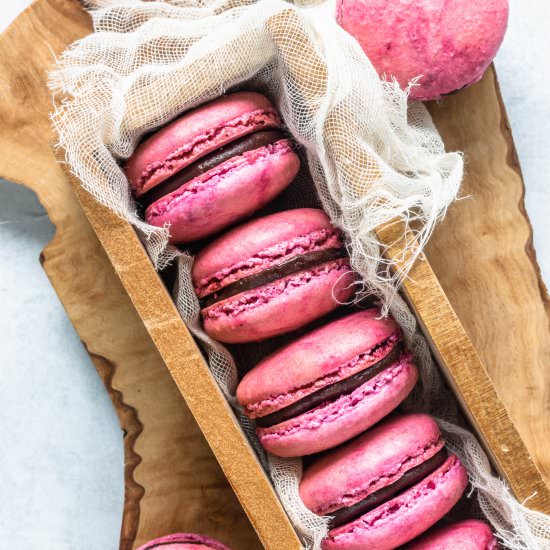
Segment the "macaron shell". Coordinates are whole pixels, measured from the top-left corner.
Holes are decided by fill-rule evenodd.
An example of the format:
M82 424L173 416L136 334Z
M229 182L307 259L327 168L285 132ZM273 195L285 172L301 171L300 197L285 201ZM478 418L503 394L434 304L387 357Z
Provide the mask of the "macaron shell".
M407 546L405 550L497 550L498 546L495 538L490 527L486 522L478 520L467 520L435 529Z
M403 89L414 79L420 76L419 85L411 89L410 98L421 100L436 99L479 80L495 56L503 39L508 19L508 0L485 0L481 1L463 0L401 0L395 3L384 0L337 0L337 20L342 27L355 37L380 75L396 78Z
M468 483L468 479L466 471L456 456L450 455L444 464L420 482L382 505L361 516L354 521L330 531L322 546L323 550L363 550L367 548L375 548L379 550L391 550L405 544L431 527L445 515L458 502Z
M263 251L277 245L290 241L296 237L332 227L329 218L322 210L310 208L303 208L283 211L248 222L228 231L205 248L197 255L192 270L192 278L196 287L200 285L202 281L215 274L219 278L224 276L234 265L247 259L256 256Z
M320 265L309 271L302 271L269 284L251 290L219 302L202 311L204 329L212 338L225 343L239 343L259 341L295 330L326 314L351 298L354 291L355 276L351 270L347 258Z
M125 173L134 192L138 197L156 185L191 163L221 146L261 128L280 127L281 121L272 104L265 96L254 92L236 92L219 98L186 113L155 133L139 145L126 164Z
M346 362L370 350L394 335L396 342L400 335L400 329L393 319L380 319L380 312L375 308L351 314L309 333L267 357L252 370L245 375L237 389L237 397L240 404L244 406L272 399L277 405L273 410L284 407L317 389L317 384L329 376L332 384L345 376L339 370ZM349 376L354 373L344 373ZM270 414L271 409L264 414ZM286 398L292 391L292 395Z
M325 515L339 508L352 505L362 500L367 496L395 482L407 472L429 459L443 448L443 442L438 425L432 417L426 414L393 415L349 443L323 456L306 469L300 484L300 495L306 507L318 514Z
M290 184L298 172L300 165L300 161L288 140L282 140L274 144L251 151L222 163L215 168L185 184L177 190L163 197L148 207L144 217L149 224L161 227L169 224L171 244L182 244L200 239L215 233L264 206Z
M210 537L193 533L178 533L167 535L150 541L136 549L138 550L156 550L158 549L167 550L231 550L226 545Z
M320 406L292 419L267 428L258 428L257 433L263 447L268 451L278 456L285 457L308 455L332 448L358 435L379 421L392 411L403 401L413 388L418 378L418 372L409 353L405 354L397 364L388 368L349 394L343 396L328 404Z

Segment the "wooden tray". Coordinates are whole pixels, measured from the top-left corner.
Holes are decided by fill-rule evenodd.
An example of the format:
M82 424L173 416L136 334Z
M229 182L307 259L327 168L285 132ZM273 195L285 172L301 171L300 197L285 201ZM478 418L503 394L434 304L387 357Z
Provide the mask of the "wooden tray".
M56 235L43 254L43 265L108 388L126 435L126 496L120 548L129 548L159 534L179 530L202 531L217 536L236 548L258 548L259 543L144 328L49 149L50 128L47 114L52 104L45 86L46 70L65 45L90 32L89 20L76 1L40 0L24 13L0 39L2 72L9 85L2 87L2 122L0 126L0 173L6 178L34 188L56 227ZM430 108L449 148L459 148L467 152L468 174L462 191L475 197L453 205L445 223L437 231L428 250L429 260L453 307L472 338L518 428L546 479L550 476L549 432L550 416L543 396L550 374L545 367L550 350L549 303L532 250L530 226L523 207L523 184L494 73L490 71L481 83ZM518 472L517 483L525 498L531 494L536 473L527 462L527 472ZM546 488L540 487L535 507L548 510ZM515 455L513 448L506 447L498 453ZM498 440L498 431L489 435ZM116 330L116 342L110 335Z

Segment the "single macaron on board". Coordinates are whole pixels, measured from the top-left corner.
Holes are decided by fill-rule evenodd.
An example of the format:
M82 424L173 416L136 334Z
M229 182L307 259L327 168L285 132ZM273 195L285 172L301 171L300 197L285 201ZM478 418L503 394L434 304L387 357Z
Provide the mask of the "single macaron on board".
M137 550L225 550L231 550L227 546L216 540L203 535L191 533L177 533L155 539L139 547Z
M331 448L359 434L380 420L398 406L412 390L419 376L410 353L404 348L401 331L393 319L381 319L377 308L354 313L328 324L305 335L267 357L244 376L237 389L237 398L247 416L256 421L259 440L266 450L276 455L285 457L307 455Z
M354 292L355 276L351 270L341 234L331 223L323 210L305 208L284 211L257 219L230 230L205 248L196 256L192 271L192 277L195 291L202 304L201 314L205 331L213 338L224 343L238 343L259 341L295 330L326 314L351 298Z
M434 525L458 502L468 483L467 473L457 457L447 453L439 428L430 415L412 414L391 417L352 441L324 455L305 470L299 489L300 495L305 505L316 514L332 517L331 529L322 544L323 550L362 550L366 548L381 550L392 550L410 541Z
M433 100L479 81L495 56L502 42L508 22L508 0L403 0L392 2L385 0L337 0L336 17L339 24L357 40L378 73L388 79L395 78L404 90L412 80L419 78L417 84L411 88L410 98L420 100Z
M269 100L261 94L253 92L237 92L219 98L184 114L152 135L138 146L125 165L125 172L137 202L145 208L145 220L150 224L161 227L168 225L172 244L184 244L210 236L258 210L280 193L296 176L300 167L300 161L291 141L283 134L281 118Z
M415 541L411 544L406 546L406 550L497 550L498 546L497 541L493 534L491 529L486 522L478 520L466 520L434 529Z

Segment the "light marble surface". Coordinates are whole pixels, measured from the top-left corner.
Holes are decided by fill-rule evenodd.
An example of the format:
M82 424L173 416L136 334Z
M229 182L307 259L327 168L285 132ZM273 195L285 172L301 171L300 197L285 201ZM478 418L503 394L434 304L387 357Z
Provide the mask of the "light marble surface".
M3 368L0 401L0 547L15 550L108 550L117 548L123 495L123 466L122 435L112 407L99 378L38 262L39 253L53 234L53 227L32 193L12 184L0 182L0 329ZM546 92L550 81L550 65L546 58L549 45L550 5L546 0L511 0L512 12L508 35L496 62L504 98L510 118L526 182L527 209L533 223L536 249L545 280L550 280L550 248L545 245L550 237L550 95ZM28 0L11 0L3 3L0 12L0 32L28 4Z

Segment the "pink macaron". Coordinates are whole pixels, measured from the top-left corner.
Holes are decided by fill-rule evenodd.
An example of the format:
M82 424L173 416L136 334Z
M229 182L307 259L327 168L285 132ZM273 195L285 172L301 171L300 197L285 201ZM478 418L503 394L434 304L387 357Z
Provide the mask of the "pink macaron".
M219 98L186 113L154 134L139 145L126 164L125 171L136 200L145 208L145 221L156 226L169 226L171 243L183 244L207 237L231 225L267 204L293 180L299 170L300 162L291 142L281 130L282 121L270 101L262 95L254 92L237 92Z
M352 441L324 455L305 470L299 490L303 502L314 514L332 516L331 529L322 544L323 550L360 550L374 547L378 550L392 550L412 540L435 524L458 502L468 483L467 473L457 457L448 454L438 426L430 416L421 413L391 417Z
M205 331L214 339L227 343L259 341L297 329L326 314L353 295L355 278L351 270L340 232L332 225L324 212L316 209L295 209L281 212L255 220L231 230L202 250L197 256L192 269L192 278L196 293L203 305L201 312Z
M245 375L237 389L237 398L247 416L256 420L259 439L265 449L276 455L285 457L307 455L331 448L359 434L380 420L398 406L412 390L419 376L410 353L404 348L400 329L393 319L381 319L379 310L371 309L348 315L309 333L269 356Z
M429 532L406 547L406 550L497 550L498 545L490 527L486 522L478 520L466 520L460 522L441 527L433 530Z
M230 550L227 546L216 540L206 536L192 533L178 533L158 538L153 540L139 547L137 550Z
M337 20L342 27L355 37L379 74L389 79L394 77L404 89L414 79L418 78L418 85L411 89L410 97L419 100L436 99L478 81L494 58L503 39L508 21L508 0L403 0L392 2L385 0L337 0Z

